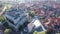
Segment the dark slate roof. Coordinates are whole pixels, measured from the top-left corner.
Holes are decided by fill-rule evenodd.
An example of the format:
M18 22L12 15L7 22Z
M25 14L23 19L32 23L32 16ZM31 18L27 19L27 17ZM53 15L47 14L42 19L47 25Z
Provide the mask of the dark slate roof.
M12 17L14 17L14 19L18 19L16 18L20 17L20 14L24 13L23 10L18 9L20 10L16 9L12 9L8 11L7 10L6 14Z

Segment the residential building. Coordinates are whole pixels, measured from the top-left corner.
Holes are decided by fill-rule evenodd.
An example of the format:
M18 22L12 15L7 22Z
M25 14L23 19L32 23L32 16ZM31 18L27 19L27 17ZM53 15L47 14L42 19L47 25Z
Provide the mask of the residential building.
M43 32L41 31L46 31L46 30L38 18L34 18L31 23L29 23L27 27L28 27L28 32L30 33L36 31Z
M10 26L16 29L17 31L19 27L19 26L23 25L26 21L29 21L29 16L25 13L26 12L20 9L16 9L18 8L14 9L16 8L12 9L6 12L6 21L9 25Z

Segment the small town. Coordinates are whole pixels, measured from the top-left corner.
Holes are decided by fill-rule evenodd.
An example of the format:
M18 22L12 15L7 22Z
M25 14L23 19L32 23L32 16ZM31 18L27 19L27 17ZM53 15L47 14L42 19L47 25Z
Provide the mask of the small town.
M60 34L60 0L0 0L0 34Z

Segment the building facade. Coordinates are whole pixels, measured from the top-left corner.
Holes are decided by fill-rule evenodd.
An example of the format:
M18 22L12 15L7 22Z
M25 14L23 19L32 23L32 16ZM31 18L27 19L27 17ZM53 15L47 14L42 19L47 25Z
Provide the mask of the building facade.
M26 13L26 12L20 9L12 9L6 12L6 21L9 25L10 26L16 29L18 29L20 25L22 25L27 21L29 21L29 17Z
M33 33L35 31L41 32L46 31L45 27L44 27L38 18L34 18L31 23L29 23L27 27L28 27L28 31L29 33Z

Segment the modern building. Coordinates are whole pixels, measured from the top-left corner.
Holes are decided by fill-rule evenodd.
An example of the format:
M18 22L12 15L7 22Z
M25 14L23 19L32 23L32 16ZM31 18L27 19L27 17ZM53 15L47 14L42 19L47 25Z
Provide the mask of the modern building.
M29 16L25 13L26 12L20 9L15 8L13 9L12 9L6 12L6 21L9 25L10 26L16 29L17 30L18 29L20 25L22 25L27 21L29 21Z
M44 27L38 18L34 18L31 23L29 23L27 27L28 31L30 34L34 32L34 31L38 31L41 32L46 31L45 27Z

